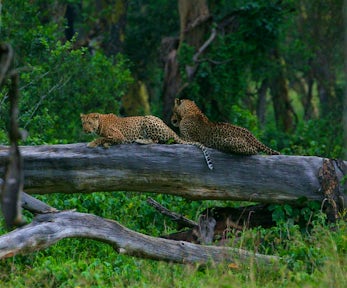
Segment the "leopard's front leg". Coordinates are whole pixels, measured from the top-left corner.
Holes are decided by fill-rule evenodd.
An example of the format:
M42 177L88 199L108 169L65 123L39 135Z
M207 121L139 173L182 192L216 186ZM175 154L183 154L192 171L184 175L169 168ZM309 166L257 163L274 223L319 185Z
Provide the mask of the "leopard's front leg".
M96 147L101 146L109 145L110 141L110 140L104 137L100 137L102 138L98 138L89 143L88 143L87 147L92 148Z
M107 148L113 144L120 144L127 143L131 142L127 139L126 138L117 127L112 127L112 126L105 130L103 135L105 140L103 144L105 148Z

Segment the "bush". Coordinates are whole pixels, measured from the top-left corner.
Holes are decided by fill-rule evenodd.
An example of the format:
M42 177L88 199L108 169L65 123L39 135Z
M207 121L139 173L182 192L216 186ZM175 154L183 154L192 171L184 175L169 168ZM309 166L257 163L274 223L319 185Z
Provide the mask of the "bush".
M63 39L63 32L56 23L49 22L42 24L39 18L39 5L33 5L24 1L11 1L5 5L1 34L4 41L11 43L15 52L15 66L20 68L20 127L29 131L29 136L24 144L62 143L78 141L82 139L81 128L79 114L89 112L118 113L120 99L127 90L128 85L133 81L130 71L130 63L123 55L119 54L115 57L107 57L100 52L96 52L93 56L86 48L74 48L75 40L63 43L58 39ZM1 106L0 115L2 119L8 119L7 88L0 90L0 102L5 104ZM5 133L7 125L6 121L1 121L0 128L0 140L4 141L1 135ZM18 9L21 9L27 13L19 13ZM27 29L22 29L24 22Z

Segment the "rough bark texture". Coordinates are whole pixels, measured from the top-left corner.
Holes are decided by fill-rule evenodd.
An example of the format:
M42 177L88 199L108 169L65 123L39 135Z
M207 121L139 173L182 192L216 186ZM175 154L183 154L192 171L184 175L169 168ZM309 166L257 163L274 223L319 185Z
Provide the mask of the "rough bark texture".
M117 221L107 220L93 215L69 211L45 214L36 216L32 223L20 229L17 229L7 234L0 237L0 258L12 257L17 254L24 254L43 249L52 245L58 241L65 238L78 237L88 238L98 240L115 246L118 251L129 255L133 255L138 257L182 263L197 263L220 262L224 261L233 262L250 262L253 258L257 264L266 265L278 262L278 258L273 256L268 256L254 253L240 249L223 247L205 246L193 244L188 242L163 239L153 237L129 230L116 222Z
M199 149L189 145L144 145L132 144L112 146L108 149L100 148L87 148L85 144L76 144L41 146L26 146L20 148L24 163L24 192L46 194L59 192L64 193L108 191L129 191L163 193L185 197L191 199L209 199L255 201L269 203L288 203L303 197L309 200L315 200L322 201L325 197L321 190L321 183L318 176L324 159L319 157L277 155L273 156L256 155L252 156L239 156L226 154L212 149L208 149L214 164L214 170L209 170ZM4 165L8 156L8 147L0 146L0 179L4 174ZM343 176L341 169L335 164L335 173L338 180Z
M178 60L178 54L183 43L193 47L198 51L201 46L204 42L205 33L208 31L208 20L211 18L206 0L193 0L189 1L183 0L178 0L178 7L180 18L180 35L178 45L172 46L173 50L167 51L168 54L165 58L165 65L163 89L163 119L165 123L170 124L170 119L172 112L172 107L174 100L178 95L184 85L181 78Z

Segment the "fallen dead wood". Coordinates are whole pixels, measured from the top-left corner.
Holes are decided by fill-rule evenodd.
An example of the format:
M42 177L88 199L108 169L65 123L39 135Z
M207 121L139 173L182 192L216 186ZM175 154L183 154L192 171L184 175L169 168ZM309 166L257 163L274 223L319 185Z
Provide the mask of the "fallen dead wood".
M0 237L0 259L20 254L24 254L43 249L48 247L60 240L66 238L74 238L79 237L88 238L108 243L113 246L119 251L126 254L144 258L182 263L192 263L225 262L247 263L253 259L260 265L267 265L277 263L279 259L278 257L259 254L240 249L224 247L208 246L199 245L181 241L176 241L152 237L127 229L115 221L104 219L98 216L70 211L64 211L55 213L41 214L35 217L32 223L20 228Z
M195 227L163 236L163 238L168 239L186 241L200 244L216 242L217 243L223 243L232 237L236 237L246 229L249 229L257 227L269 228L275 225L275 223L272 219L272 211L268 210L269 204L263 204L259 205L254 205L236 208L230 207L216 207L208 208L201 212L199 218L199 222ZM202 227L211 227L207 230L213 230L209 235Z
M24 190L28 193L65 193L107 191L129 191L163 193L194 199L238 200L271 203L283 203L294 202L299 198L322 201L325 197L322 192L319 174L324 158L316 157L279 155L271 156L256 155L252 156L241 156L225 154L215 150L209 149L214 166L214 170L210 171L206 165L199 149L188 145L143 145L133 144L112 146L108 149L100 148L89 149L85 144L34 146L19 147L24 163ZM0 146L0 178L4 173L4 164L8 155L8 147ZM336 179L341 180L343 174L335 162L335 169ZM346 161L341 163L347 165Z
M21 192L21 197L20 195L22 209L23 208L31 212L36 214L39 213L46 213L55 212L59 211L56 208L52 207L45 203L31 196L24 192ZM0 177L0 197L2 194L2 190L1 188L3 184L3 181Z
M147 203L153 207L158 211L164 215L165 215L171 218L171 220L177 223L179 230L179 227L187 227L194 228L198 226L198 223L189 219L177 213L170 211L166 208L161 205L153 199L152 198L148 198L147 201Z
M264 228L272 227L276 224L272 219L272 213L269 208L269 204L252 205L244 207L232 208L234 207L214 207L208 208L201 212L199 218L199 223L186 218L179 214L169 210L151 198L147 198L147 203L155 208L159 212L168 217L173 221L177 223L177 230L182 230L182 228L190 228L189 230L185 230L162 236L163 238L168 239L186 241L201 244L208 244L214 241L224 242L226 240L233 234L241 233L245 229L255 228L260 226Z

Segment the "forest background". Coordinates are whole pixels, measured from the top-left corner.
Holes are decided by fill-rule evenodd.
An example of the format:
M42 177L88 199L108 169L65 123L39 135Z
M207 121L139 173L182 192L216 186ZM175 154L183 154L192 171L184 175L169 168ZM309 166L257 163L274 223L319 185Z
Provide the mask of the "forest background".
M151 114L161 117L168 125L174 97L193 99L212 121L230 122L247 128L270 147L288 155L309 155L346 159L346 138L343 128L347 126L345 87L346 79L344 60L346 56L344 10L343 0L229 1L112 0L98 1L69 0L63 1L28 1L13 0L1 2L0 40L11 44L15 52L15 67L20 73L20 126L29 133L22 145L30 145L87 142L93 138L82 133L79 114L89 112L114 113L126 116ZM314 285L321 283L338 285L346 283L346 228L343 222L340 230L334 231L327 227L317 205L312 205L308 211L287 206L273 206L274 218L279 225L270 230L260 229L245 233L242 247L268 254L274 254L288 257L287 261L277 272L259 271L255 267L234 271L226 266L204 269L137 259L116 254L111 248L88 240L67 239L42 252L1 262L0 282L23 287L41 285L49 287L82 285L163 287L167 286L194 287L226 285L231 282L243 285ZM116 220L132 229L152 235L159 235L174 231L176 227L146 205L145 200L148 195L115 192L108 194L39 196L43 200L60 209L73 208ZM167 195L156 195L156 199L172 210L193 219L206 207L216 205L216 201L190 201ZM0 93L0 144L8 144L8 92L6 86ZM310 215L310 231L294 221L298 215ZM238 206L233 202L223 202L218 205Z

